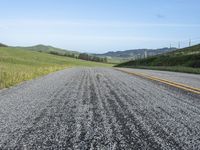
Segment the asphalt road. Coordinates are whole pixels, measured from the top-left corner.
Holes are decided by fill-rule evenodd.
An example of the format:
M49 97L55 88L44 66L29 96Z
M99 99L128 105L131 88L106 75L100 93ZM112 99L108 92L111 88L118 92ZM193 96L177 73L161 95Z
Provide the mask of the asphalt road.
M54 73L38 79L26 82L10 89L0 91L0 149L107 149L113 150L116 149L164 149L168 150L173 149L197 150L200 149L200 96L189 93L169 86L152 81L129 75L113 69L99 68L73 68Z
M143 69L121 68L120 69L127 71L139 73L143 73L153 76L160 78L169 80L174 82L178 82L179 83L188 85L196 88L200 88L200 75L198 74L181 73L177 72L163 71L151 70Z

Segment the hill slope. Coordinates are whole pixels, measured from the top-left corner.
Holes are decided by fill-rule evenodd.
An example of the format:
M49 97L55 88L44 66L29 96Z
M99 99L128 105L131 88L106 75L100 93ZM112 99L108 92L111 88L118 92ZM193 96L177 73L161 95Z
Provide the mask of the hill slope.
M79 52L66 50L58 48L51 46L49 46L40 44L38 45L27 47L16 47L19 48L29 50L41 52L47 53L56 52L56 53L64 55L65 54L79 54Z
M88 67L99 66L103 67L112 65L107 64L92 62L76 59L67 57L52 55L44 53L40 53L35 51L30 51L22 49L7 47L0 47L0 89L3 88L11 86L21 82L27 80L43 75L59 70L63 69L67 67L78 66L90 66Z
M0 47L7 47L7 45L0 43Z
M196 46L189 47L164 54L156 56L154 56L144 59L140 59L123 63L116 65L118 67L129 67L146 68L155 69L168 70L185 72L200 73L200 45L194 45Z

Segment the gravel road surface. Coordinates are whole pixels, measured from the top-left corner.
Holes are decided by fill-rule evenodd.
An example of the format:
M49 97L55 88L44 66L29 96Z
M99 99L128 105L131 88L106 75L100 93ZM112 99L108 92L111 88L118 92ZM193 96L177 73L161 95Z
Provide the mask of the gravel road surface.
M119 68L120 69L132 72L141 73L143 73L153 76L160 78L165 79L176 82L188 85L196 88L200 88L200 75L196 74L182 73L177 72L161 71L153 70L141 69Z
M72 68L48 75L35 80L29 81L10 89L0 91L0 149L82 149L80 150L93 149L114 150L123 149L127 150L132 149L164 149L168 150L173 149L197 150L200 149L200 96L189 93L155 82L126 74L116 70L107 68Z

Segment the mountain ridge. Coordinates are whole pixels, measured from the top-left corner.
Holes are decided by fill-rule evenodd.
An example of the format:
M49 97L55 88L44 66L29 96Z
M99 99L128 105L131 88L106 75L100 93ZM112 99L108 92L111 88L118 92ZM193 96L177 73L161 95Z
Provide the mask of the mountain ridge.
M140 55L142 57L143 54L144 56L146 51L147 53L147 55L151 56L165 53L176 50L176 48L175 47L171 48L163 47L165 48L151 49L133 49L121 51L111 51L101 54L96 54L94 55L101 56L114 57L127 58L136 56Z

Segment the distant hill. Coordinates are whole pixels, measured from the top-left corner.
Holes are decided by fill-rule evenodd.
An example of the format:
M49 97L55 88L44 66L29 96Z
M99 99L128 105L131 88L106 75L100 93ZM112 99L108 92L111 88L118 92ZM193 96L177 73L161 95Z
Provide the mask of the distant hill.
M54 46L49 46L43 45L39 44L41 45L37 45L29 47L13 47L16 48L26 50L39 52L44 53L46 53L54 55L69 57L79 59L90 61L100 62L107 63L107 58L103 58L95 56L85 53L80 53L76 51L71 51L63 49L52 47Z
M0 43L0 47L9 47L7 45Z
M37 45L28 47L16 47L18 48L30 50L35 51L47 53L55 52L60 54L64 54L68 53L69 54L73 54L78 55L79 53L80 52L66 50L64 49L56 48L52 46L50 46L39 44L41 45Z
M145 68L156 69L165 70L180 71L187 72L200 73L200 44L198 45L197 45L181 49L163 54L146 58L145 59L141 59L130 61L116 65L116 67L128 67ZM187 69L190 68L196 68L195 70L193 69Z
M146 56L144 55L151 56L152 56L165 53L170 52L176 50L176 48L163 48L159 49L135 49L131 50L119 51L114 52L112 51L102 54L96 54L96 56L107 57L120 58L124 58L128 59L126 58L132 59L143 58Z

